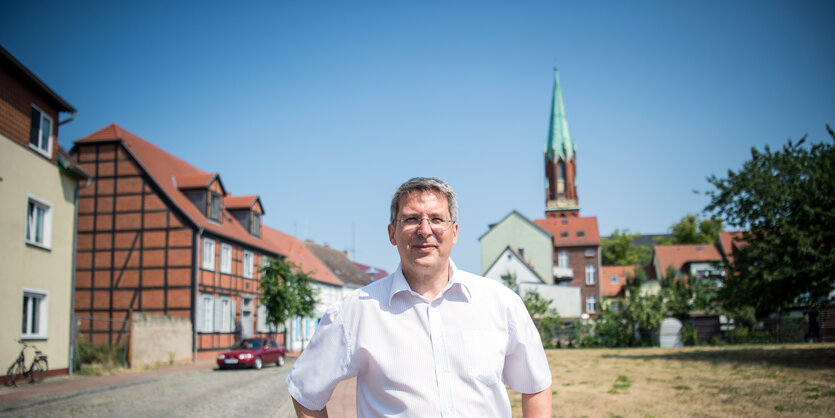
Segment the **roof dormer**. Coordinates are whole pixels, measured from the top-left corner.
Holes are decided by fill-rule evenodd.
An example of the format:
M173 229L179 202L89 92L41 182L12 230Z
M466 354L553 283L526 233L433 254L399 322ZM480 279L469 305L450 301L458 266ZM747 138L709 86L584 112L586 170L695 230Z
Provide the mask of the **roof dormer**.
M261 218L264 213L263 207L260 201L260 197L256 195L248 196L226 196L223 201L226 209L250 234L257 237L261 237Z
M176 176L174 180L177 186L183 193L203 214L208 219L218 223L222 223L223 203L223 197L227 195L218 174L212 173L201 173Z

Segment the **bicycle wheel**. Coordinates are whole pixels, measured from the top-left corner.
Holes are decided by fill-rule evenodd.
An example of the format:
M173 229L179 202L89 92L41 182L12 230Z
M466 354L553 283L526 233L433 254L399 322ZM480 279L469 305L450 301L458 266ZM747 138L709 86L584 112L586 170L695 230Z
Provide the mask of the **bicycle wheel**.
M8 368L7 373L4 380L4 384L7 386L17 386L16 382L20 376L22 377L24 370L17 361Z
M39 359L34 361L31 367L30 372L30 382L41 382L44 378L48 369L48 365L46 359Z

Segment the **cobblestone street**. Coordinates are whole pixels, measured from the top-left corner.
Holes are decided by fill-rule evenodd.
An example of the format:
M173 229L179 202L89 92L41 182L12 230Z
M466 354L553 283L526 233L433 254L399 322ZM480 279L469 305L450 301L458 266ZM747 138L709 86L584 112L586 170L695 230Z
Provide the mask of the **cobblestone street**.
M292 365L293 359L289 359L284 368L266 364L262 370L220 370L206 368L142 379L122 384L118 387L89 390L78 395L71 395L63 399L59 396L54 400L33 405L0 413L0 416L30 416L59 417L74 416L97 417L126 416L177 416L182 417L233 416L285 417L294 415L284 381ZM34 386L24 385L20 388L8 389L13 391L38 390Z

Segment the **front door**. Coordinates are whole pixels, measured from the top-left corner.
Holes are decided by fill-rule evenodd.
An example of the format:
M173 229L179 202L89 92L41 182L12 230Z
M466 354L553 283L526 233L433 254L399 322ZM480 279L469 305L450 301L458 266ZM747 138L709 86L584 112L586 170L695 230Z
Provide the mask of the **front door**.
M253 298L242 298L241 321L241 338L247 338L252 337L253 333Z

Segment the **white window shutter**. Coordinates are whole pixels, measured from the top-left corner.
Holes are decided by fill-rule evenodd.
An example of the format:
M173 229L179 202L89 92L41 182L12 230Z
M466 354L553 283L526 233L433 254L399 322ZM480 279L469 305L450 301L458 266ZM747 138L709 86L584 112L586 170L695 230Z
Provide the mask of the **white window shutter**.
M204 332L203 325L204 321L203 320L204 300L202 297L198 297L196 305L195 303L194 328L193 326L195 332Z
M256 328L257 332L262 333L268 332L269 330L267 326L267 310L265 305L260 304L257 309Z
M230 316L231 316L229 324L230 328L227 332L235 332L236 330L236 301L235 299L231 299L231 305Z
M222 325L223 325L222 318L222 298L214 298L214 330L212 331L219 332L223 332Z

